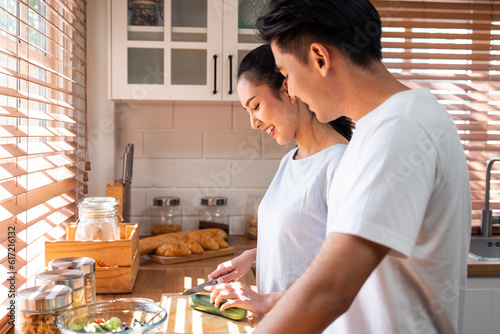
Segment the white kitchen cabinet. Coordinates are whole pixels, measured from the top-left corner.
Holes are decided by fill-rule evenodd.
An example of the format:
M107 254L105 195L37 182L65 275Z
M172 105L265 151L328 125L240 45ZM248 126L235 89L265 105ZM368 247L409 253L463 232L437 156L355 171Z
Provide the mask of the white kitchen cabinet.
M129 8L132 0L111 0L111 97L115 100L132 100L136 99L147 100L238 100L236 90L236 72L241 58L261 43L255 35L255 21L269 0L161 0L159 6L161 15L154 25L135 25L131 22Z
M500 331L500 277L494 276L484 277L478 276L467 278L467 286L465 308L464 333L485 334L498 334Z

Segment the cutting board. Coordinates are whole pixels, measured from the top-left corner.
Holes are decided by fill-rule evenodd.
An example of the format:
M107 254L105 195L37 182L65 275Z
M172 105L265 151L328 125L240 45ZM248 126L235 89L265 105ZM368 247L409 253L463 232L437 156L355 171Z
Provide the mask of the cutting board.
M247 318L241 321L234 321L226 318L195 310L189 306L189 296L184 296L177 293L167 293L162 295L160 305L166 309L168 314L166 333L204 334L209 333L227 334L232 333L252 333L260 318L249 311Z
M200 260L222 256L234 254L235 252L234 246L226 248L220 249L216 251L210 251L206 250L201 254L194 254L187 256L168 257L156 255L155 253L145 255L145 259L152 261L162 264L173 264L193 261Z

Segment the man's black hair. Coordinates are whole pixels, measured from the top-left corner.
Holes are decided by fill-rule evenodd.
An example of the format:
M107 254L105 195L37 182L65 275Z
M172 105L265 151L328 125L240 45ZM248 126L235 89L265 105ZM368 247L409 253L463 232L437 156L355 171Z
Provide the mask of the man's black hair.
M249 81L258 86L263 85L268 86L273 94L279 99L281 98L280 94L283 89L284 76L277 70L273 55L272 50L269 44L265 44L258 47L247 54L240 63L237 74L238 80L239 80L243 74ZM339 133L348 140L351 140L353 129L353 122L348 118L343 116L328 123Z
M269 43L274 42L281 52L293 54L303 63L307 63L307 55L310 45L315 42L336 47L354 63L367 69L373 60L382 60L381 45L381 21L378 13L369 0L271 0L267 14L258 18L257 23L260 38Z

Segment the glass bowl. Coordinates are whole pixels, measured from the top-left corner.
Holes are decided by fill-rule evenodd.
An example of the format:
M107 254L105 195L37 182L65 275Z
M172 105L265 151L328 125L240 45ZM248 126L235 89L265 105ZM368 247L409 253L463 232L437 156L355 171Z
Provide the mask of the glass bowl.
M122 333L149 334L162 333L166 324L167 314L166 310L150 299L136 298L124 298L111 301L90 303L70 309L62 313L57 319L57 326L62 334L69 334L86 333L85 331L72 329L67 327L70 322L75 321L82 321L87 323L97 318L106 321L113 317L117 317L129 327L132 326L134 319L138 321L142 320L147 323L139 329L130 329L117 332ZM105 331L101 333L116 333L109 331Z

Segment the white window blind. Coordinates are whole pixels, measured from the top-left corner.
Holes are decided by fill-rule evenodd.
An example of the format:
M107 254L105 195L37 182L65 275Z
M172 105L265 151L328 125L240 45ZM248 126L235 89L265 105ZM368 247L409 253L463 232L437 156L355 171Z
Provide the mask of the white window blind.
M16 289L34 285L34 276L44 267L44 241L61 238L65 233L65 222L74 221L77 200L82 197L83 175L85 168L86 114L85 16L86 0L0 0L0 252L0 265L2 284L0 288L0 318L6 319L10 284L6 279L15 271ZM15 227L15 265L13 271L8 261L9 246L8 231Z
M472 194L473 219L479 219L484 204L485 172L487 160L500 154L500 2L492 0L484 1L478 0L470 1L460 0L454 1L438 0L400 1L372 1L381 16L383 29L382 40L384 63L395 77L411 88L429 88L454 118L464 149L468 163ZM500 210L499 196L500 184L492 184L491 196L493 209Z

